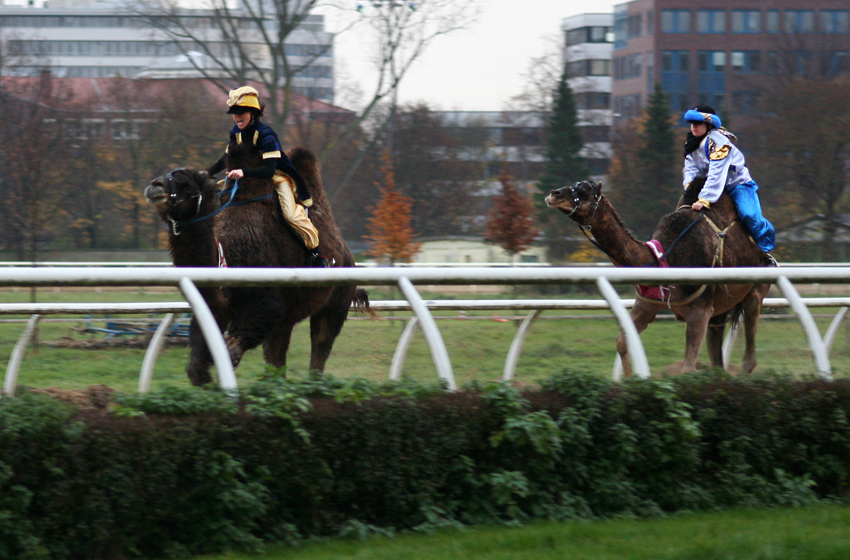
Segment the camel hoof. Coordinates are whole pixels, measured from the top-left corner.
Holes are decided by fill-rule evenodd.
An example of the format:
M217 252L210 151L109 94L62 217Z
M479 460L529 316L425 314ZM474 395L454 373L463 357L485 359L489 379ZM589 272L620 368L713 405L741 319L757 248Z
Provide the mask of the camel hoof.
M191 384L194 386L202 386L213 381L208 369L194 367L190 365L186 370L188 376Z

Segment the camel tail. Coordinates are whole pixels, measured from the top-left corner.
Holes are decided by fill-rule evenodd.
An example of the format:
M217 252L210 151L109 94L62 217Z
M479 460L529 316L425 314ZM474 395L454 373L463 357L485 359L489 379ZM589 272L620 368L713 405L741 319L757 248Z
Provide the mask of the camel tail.
M324 197L324 193L319 162L313 152L303 147L295 147L288 154L294 166L299 173L307 182L314 198L318 195Z
M365 288L356 288L354 297L352 303L355 312L368 314L371 318L375 319L376 315L370 304L368 292Z

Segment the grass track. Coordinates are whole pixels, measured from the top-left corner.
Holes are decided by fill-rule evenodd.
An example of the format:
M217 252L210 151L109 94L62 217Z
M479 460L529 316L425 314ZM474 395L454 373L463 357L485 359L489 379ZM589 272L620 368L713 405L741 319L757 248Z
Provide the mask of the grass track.
M799 509L737 510L725 512L683 514L661 519L629 519L586 522L543 522L517 528L483 527L441 531L431 535L402 535L394 538L374 537L365 541L339 541L310 544L297 548L271 548L262 555L232 554L203 557L204 560L539 560L845 560L850 557L850 508L838 505L821 505Z
M529 383L566 368L596 372L602 376L610 376L615 353L614 342L619 327L607 312L547 312L531 328L518 364L516 379ZM97 350L60 348L41 345L27 349L22 365L18 384L35 387L56 386L69 389L104 383L117 390L135 391L144 354L144 349L115 348ZM451 359L458 384L500 379L505 358L518 324L516 320L503 321L487 312L468 313L478 319L460 318L458 312L442 312L449 319L437 321ZM338 377L361 377L378 381L386 379L394 350L406 321L356 319L346 324L327 365L327 372ZM813 374L815 368L803 329L795 318L761 321L758 339L758 370L801 375ZM658 320L641 335L654 374L663 374L683 358L684 325L671 320ZM53 292L39 291L38 301L163 301L180 299L178 292ZM153 386L186 385L184 369L189 352L185 347L170 346L158 357ZM423 381L433 381L436 376L428 347L420 333L415 336L406 359L403 375ZM84 325L86 320L77 316L73 322L42 322L38 338L42 341L100 339L102 335L85 335L73 329ZM289 376L306 376L309 357L308 325L303 323L295 329L289 360ZM834 377L850 376L850 322L846 324L835 343L830 356ZM260 349L247 354L236 373L240 385L249 384L265 371ZM0 362L7 363L14 345L24 328L24 324L0 322ZM29 292L0 292L0 301L28 301ZM820 330L824 333L835 310L817 310ZM740 338L732 358L733 368L740 364L743 343ZM569 314L577 319L550 318ZM699 360L708 362L704 348ZM375 299L387 296L379 293Z

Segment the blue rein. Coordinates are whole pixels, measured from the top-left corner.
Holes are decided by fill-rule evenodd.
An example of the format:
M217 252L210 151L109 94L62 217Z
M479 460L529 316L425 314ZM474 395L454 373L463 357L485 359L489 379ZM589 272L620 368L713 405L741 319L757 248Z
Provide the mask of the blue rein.
M274 193L246 200L238 201L234 201L234 197L238 191L238 179L234 181L233 186L224 189L219 192L219 201L229 194L230 196L227 202L212 213L182 222L174 222L175 225L179 227L190 225L209 219L217 215L227 208L268 199L273 197Z

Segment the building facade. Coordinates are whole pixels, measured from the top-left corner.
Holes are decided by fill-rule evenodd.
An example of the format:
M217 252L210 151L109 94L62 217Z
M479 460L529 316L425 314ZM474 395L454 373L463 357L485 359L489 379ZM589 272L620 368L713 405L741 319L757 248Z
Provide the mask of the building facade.
M639 115L656 83L660 81L676 113L700 103L708 103L724 114L745 116L757 101L759 88L768 80L779 75L821 78L850 73L850 4L845 0L739 0L732 5L706 0L637 0L615 6L614 19L613 77L611 93L611 105L616 118L631 118Z
M580 154L584 159L585 166L593 176L598 177L607 173L611 152L610 136L612 123L611 94L612 82L611 62L614 38L612 14L580 14L562 20L561 28L564 35L563 63L567 71L568 83L574 94L578 114L579 126L583 136L584 147Z
M0 74L8 76L33 76L47 70L58 77L93 78L117 77L178 78L195 78L200 74L190 59L214 75L221 73L208 55L198 52L189 41L179 46L163 32L144 22L118 3L96 2L89 0L57 0L49 2L33 2L27 5L0 5ZM286 56L293 67L306 66L293 79L290 85L297 94L332 103L334 94L333 51L333 34L324 31L324 16L311 14L285 39ZM197 36L208 37L207 45L215 57L226 61L230 51L208 10L184 9L180 14L181 22ZM272 67L267 47L260 41L245 44L261 66ZM236 26L248 30L257 26L249 17L240 18L238 10L234 10ZM269 26L276 25L270 19Z

